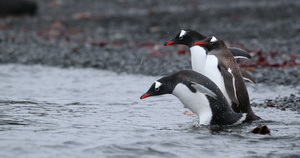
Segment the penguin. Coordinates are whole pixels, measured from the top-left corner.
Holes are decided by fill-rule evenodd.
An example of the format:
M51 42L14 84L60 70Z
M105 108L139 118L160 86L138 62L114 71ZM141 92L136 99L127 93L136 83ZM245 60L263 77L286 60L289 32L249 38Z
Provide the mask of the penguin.
M199 67L195 67L195 69L202 72L216 84L220 88L224 95L230 97L225 99L232 101L228 103L232 104L232 108L235 112L248 113L256 120L261 118L253 113L250 103L248 92L241 72L232 55L223 40L215 36L211 36L204 39L193 44L196 45L191 48L196 49L197 55L200 59L204 58L203 62L207 64L203 65L198 64ZM202 69L205 67L205 70Z
M196 71L205 75L218 85L227 100L232 107L235 112L244 112L242 113L252 112L250 105L248 108L248 104L250 104L247 89L242 91L246 92L245 97L247 97L246 99L240 98L241 102L238 101L237 97L235 97L236 92L234 92L233 86L224 81L222 75L218 69L218 62L216 59L217 54L212 54L208 51L194 44L197 41L199 41L207 38L198 32L193 30L182 30L177 34L175 38L165 44L165 46L175 44L181 44L185 45L189 47L191 51L191 58L192 70ZM234 58L233 55L237 58L244 58L249 59L252 57L248 53L240 49L236 48L231 48L229 52L230 53L231 59ZM251 82L255 83L255 81L251 75L244 70L239 68L234 61L230 60L233 65L235 65L242 75L243 79ZM260 116L255 118L260 119ZM227 58L223 58L224 61ZM237 88L239 89L239 85Z
M194 57L196 53L195 54L196 49L194 49L194 42L202 40L206 38L207 37L198 32L190 29L185 29L187 30L182 30L170 41L165 43L164 45L167 46L175 44L180 44L185 45L189 47L191 51L192 65L192 67L197 66L199 64L203 65L202 64L199 58ZM231 47L228 48L235 59L250 59L252 58L250 54L249 54L245 51L239 48ZM256 82L254 78L246 71L240 68L239 68L243 76L243 79L250 82L255 84Z
M155 96L167 94L171 94L175 96L188 108L194 113L198 115L199 121L198 126L205 125L229 125L242 123L249 122L253 121L251 114L242 113L238 113L234 112L226 100L223 94L215 83L205 76L197 72L190 70L182 70L167 76L163 77L154 82L146 93L141 96L140 99L144 99L151 96Z

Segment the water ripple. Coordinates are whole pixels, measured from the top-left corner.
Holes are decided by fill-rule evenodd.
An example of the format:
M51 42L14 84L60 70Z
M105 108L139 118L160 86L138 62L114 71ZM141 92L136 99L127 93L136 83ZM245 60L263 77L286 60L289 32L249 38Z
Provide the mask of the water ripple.
M197 116L188 116L183 114L185 110L180 102L170 95L150 98L146 101L138 99L158 77L127 75L120 75L109 72L90 69L65 69L37 66L5 65L0 65L2 71L10 75L0 76L0 149L0 157L138 157L193 157L197 156L206 157L281 157L298 156L300 146L299 129L299 113L287 110L283 111L272 108L252 108L260 116L265 120L258 121L248 124L229 126L212 126L194 127L198 121ZM271 131L271 135L255 135L250 131L260 124L267 125ZM252 88L251 94L257 89Z

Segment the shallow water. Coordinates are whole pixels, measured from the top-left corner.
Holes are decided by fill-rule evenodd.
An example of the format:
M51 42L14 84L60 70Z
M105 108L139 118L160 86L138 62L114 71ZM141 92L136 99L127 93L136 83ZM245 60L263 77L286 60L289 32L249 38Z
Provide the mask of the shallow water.
M255 113L262 117L265 121L258 121L251 124L223 127L212 127L190 128L197 123L197 116L189 116L182 114L186 110L174 96L168 95L141 100L139 98L158 77L153 77L138 75L117 74L105 71L92 69L63 69L50 67L13 65L0 65L0 157L128 157L241 157L281 157L300 156L300 114L289 110L283 111L273 108L266 108L258 107L254 108ZM266 98L274 98L279 95L287 96L300 90L292 87L269 87L262 85L249 85L249 91L252 101L259 102ZM257 135L249 132L259 124L267 125L271 130L271 135Z

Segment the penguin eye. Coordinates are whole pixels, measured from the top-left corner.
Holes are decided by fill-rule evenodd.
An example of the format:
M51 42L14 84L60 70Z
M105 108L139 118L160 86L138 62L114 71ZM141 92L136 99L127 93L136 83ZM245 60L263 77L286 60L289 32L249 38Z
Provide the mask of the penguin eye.
M181 36L180 35L179 40L182 40L183 38L183 36Z
M155 87L155 91L159 91L159 87L157 87L156 89Z

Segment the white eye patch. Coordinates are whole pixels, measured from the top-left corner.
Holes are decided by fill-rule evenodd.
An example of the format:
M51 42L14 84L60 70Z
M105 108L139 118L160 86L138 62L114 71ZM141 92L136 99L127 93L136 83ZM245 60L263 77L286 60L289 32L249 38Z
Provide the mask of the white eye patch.
M163 84L161 82L155 81L155 89L157 89Z
M187 32L185 30L181 30L179 37L179 38L183 38L183 37Z
M212 43L218 41L216 37L212 36L211 40L209 41Z

